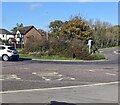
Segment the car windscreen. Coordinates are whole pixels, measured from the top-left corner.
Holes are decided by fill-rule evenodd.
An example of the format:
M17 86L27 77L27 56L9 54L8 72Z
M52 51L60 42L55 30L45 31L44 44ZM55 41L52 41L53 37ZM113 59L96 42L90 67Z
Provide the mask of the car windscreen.
M9 50L17 50L13 47L8 47Z

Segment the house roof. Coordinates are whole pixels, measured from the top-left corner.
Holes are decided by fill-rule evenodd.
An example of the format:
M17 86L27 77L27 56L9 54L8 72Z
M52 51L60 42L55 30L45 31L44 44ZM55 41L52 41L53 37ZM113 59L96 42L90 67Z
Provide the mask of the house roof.
M24 35L33 28L35 27L33 26L27 26L23 27L19 27L18 29L21 34Z
M12 35L14 35L12 33L5 29L0 29L0 34Z

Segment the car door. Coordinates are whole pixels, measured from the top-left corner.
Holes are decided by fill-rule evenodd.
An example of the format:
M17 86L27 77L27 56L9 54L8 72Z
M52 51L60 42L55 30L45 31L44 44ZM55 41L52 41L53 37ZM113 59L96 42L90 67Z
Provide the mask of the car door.
M2 46L0 46L0 57L2 57L3 51L2 50Z
M0 56L1 58L4 53L5 55L5 50L4 52L5 48L4 46L0 46Z

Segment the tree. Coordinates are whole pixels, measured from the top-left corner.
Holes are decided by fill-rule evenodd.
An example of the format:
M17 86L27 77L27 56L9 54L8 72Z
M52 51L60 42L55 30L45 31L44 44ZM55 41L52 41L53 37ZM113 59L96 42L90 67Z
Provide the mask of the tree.
M12 31L11 29L12 33L16 33L17 29L17 28L22 27L23 27L23 23L19 23L21 24L17 23L16 25L17 26L12 29Z
M119 26L113 26L108 22L102 22L99 20L97 20L93 22L93 20L89 20L88 22L87 20L87 23L91 28L93 31L93 37L96 43L96 45L100 48L107 47L118 46L120 42L119 41Z
M50 35L53 37L58 38L60 36L60 32L62 28L64 22L63 22L60 20L56 20L53 22L51 22L49 26L50 30Z
M92 33L92 30L90 28L81 17L76 16L74 17L70 20L65 22L64 27L63 25L62 31L64 36L67 36L68 39L78 39L85 40L91 37Z
M61 38L65 37L63 38L70 40L74 39L78 39L85 40L91 37L92 33L92 30L90 28L81 17L76 16L72 18L68 21L63 22L59 20L57 20L53 22L51 22L49 26L50 30L51 37L52 36L57 38Z

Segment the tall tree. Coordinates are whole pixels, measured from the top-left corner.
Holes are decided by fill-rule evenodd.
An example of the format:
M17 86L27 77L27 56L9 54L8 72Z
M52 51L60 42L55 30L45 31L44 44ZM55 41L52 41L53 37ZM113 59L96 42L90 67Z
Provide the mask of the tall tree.
M63 22L60 20L56 20L52 22L51 22L49 26L50 30L50 34L53 38L54 37L58 38L60 34L61 28L62 30Z
M55 37L64 37L70 40L73 39L80 39L85 40L89 38L90 36L91 38L92 32L92 31L88 25L86 23L81 17L76 16L72 18L68 21L63 22L61 21L57 21L57 20L53 22L50 23L49 27L51 31L50 30L51 35L53 35Z
M17 29L17 28L22 27L23 27L23 23L19 23L21 24L17 23L15 27L13 27L12 31L11 29L12 33L16 33Z

